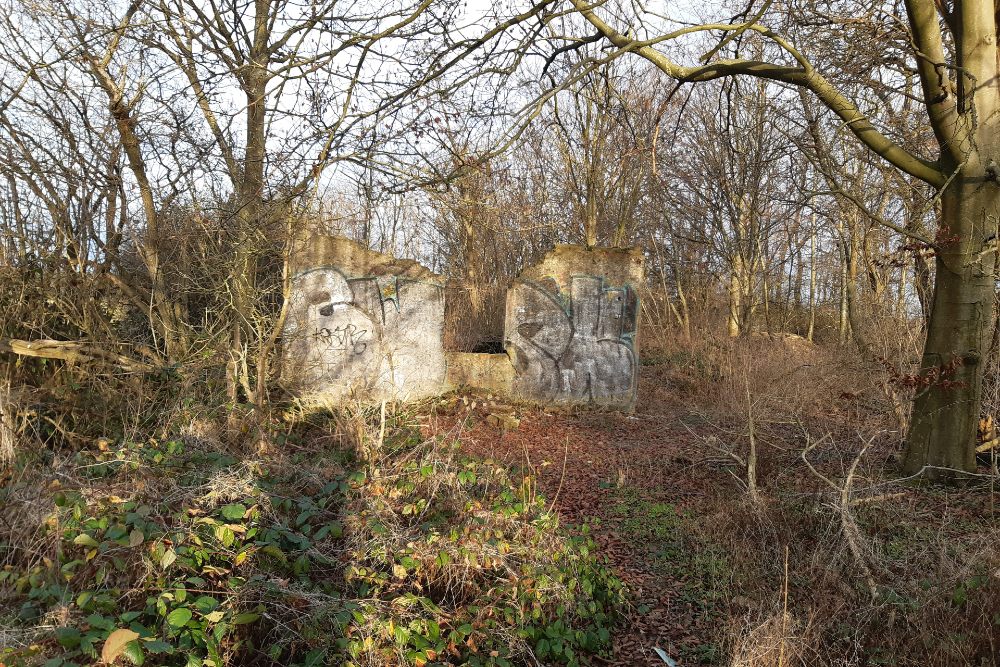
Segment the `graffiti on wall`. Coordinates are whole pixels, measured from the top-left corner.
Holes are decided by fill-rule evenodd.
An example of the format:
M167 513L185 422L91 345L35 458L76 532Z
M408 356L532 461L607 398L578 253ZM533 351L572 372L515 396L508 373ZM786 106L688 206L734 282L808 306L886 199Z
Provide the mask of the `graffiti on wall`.
M603 278L591 276L572 276L568 299L553 281L538 282L520 281L508 292L505 328L506 347L515 369L514 394L527 399L563 403L594 403L613 406L628 407L634 404L637 385L637 360L634 346L639 298L630 287L607 287Z
M292 376L306 388L321 392L334 399L354 396L406 400L411 400L438 393L445 378L446 367L442 339L444 312L443 287L431 283L402 279L394 276L349 278L336 269L327 267L303 272L293 279L285 331L286 359L291 366Z

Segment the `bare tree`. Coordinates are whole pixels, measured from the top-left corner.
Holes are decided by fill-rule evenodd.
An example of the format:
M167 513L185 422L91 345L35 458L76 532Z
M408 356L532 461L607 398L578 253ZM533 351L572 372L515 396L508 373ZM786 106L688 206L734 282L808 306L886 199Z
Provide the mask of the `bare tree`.
M613 11L578 0L570 0L573 7L616 49L638 54L680 82L696 82L732 76L751 76L803 88L839 117L861 143L899 170L934 187L941 206L938 238L921 239L936 249L935 289L922 365L925 387L917 393L903 470L913 473L927 466L963 470L974 469L975 430L982 398L983 359L992 334L998 209L997 166L1000 83L996 45L997 26L993 4L978 0L957 0L939 5L927 0L908 0L900 24L907 26L909 41L883 44L911 63L919 78L926 120L937 141L937 154L926 155L891 138L823 70L836 55L828 53L817 59L762 22L769 6L747 10L731 22L709 23L659 32L651 19L638 16L640 33L627 34L614 25L620 20ZM681 65L664 48L689 34L720 34L719 40L705 51L696 65ZM731 49L750 37L765 43L770 51L762 58L743 58Z

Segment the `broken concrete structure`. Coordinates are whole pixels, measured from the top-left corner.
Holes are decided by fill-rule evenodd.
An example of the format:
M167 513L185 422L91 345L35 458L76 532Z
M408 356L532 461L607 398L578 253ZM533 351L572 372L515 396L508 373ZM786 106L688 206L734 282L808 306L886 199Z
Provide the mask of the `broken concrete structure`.
M346 239L325 236L306 239L293 248L291 296L284 332L286 376L307 399L339 403L353 399L368 401L390 400L411 401L440 393L445 385L446 363L442 337L444 321L443 279L415 262L396 259L377 253Z
M456 352L448 351L447 356L448 361L447 382L450 388L469 387L510 398L512 389L515 373L507 353L490 353Z
M524 271L507 293L503 354L480 354L443 351L444 284L441 278L415 262L393 259L348 240L323 236L306 239L294 250L292 291L284 335L288 374L306 397L338 403L353 399L411 401L462 386L477 388L514 400L556 405L597 405L629 410L635 406L638 364L635 348L638 307L636 290L643 280L643 258L638 250L596 249L559 245L538 264Z
M639 250L589 249L574 246L557 246L541 263L523 272L508 293L505 326L505 348L515 371L510 394L524 401L572 405L589 404L632 410L637 394L638 360L635 348L638 308L636 288L643 281L643 259Z

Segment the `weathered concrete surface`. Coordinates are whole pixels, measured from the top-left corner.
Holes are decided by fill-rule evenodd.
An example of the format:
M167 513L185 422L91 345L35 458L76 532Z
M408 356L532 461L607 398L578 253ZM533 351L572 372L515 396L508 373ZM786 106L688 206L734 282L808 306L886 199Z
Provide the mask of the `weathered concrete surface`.
M348 239L315 235L296 243L291 259L293 275L288 315L284 331L286 375L305 400L323 400L336 404L355 399L366 401L392 400L409 401L441 393L446 385L446 362L442 339L444 320L443 280L418 263L382 255Z
M643 284L645 278L643 253L637 248L598 248L588 249L583 246L567 244L558 244L537 264L527 268L518 276L520 280L527 281L544 282L564 290L568 288L573 276L586 276L603 277L606 285L619 287L628 285L635 288Z
M311 236L296 243L291 259L293 279L284 334L286 375L304 399L340 404L351 401L416 400L462 386L478 388L520 401L561 405L589 404L631 410L636 400L638 360L635 349L638 303L635 289L643 282L643 258L639 250L591 249L575 246L557 246L537 265L525 270L507 293L504 317L504 354L445 353L443 342L445 295L443 279L417 263L378 254L353 241L329 236Z
M447 352L447 383L452 388L470 387L495 393L506 397L511 395L514 376L514 370L507 353L493 354L454 352Z
M637 249L588 249L576 246L557 246L541 263L524 271L508 293L505 322L505 346L515 372L512 384L512 395L520 400L567 405L590 404L629 410L634 408L637 393L638 361L635 346L638 312L638 299L635 289L643 282L643 258Z
M341 237L326 235L313 235L297 238L290 258L291 270L293 275L318 267L334 267L353 277L392 277L429 282L439 286L444 286L444 278L434 273L416 261L397 258L373 251L360 243Z

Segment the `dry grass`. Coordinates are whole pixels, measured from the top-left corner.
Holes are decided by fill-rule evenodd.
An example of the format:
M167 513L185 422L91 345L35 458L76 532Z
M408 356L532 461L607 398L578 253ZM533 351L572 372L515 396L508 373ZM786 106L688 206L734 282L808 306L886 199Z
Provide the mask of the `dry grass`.
M1000 663L996 631L1000 624L1000 518L994 512L996 479L985 469L964 488L948 488L899 480L895 465L907 419L908 392L897 380L918 362L916 334L885 318L871 317L865 323L865 355L854 345L812 345L798 338L755 336L739 339L707 335L686 342L681 336L646 336L644 356L659 381L651 390L685 421L705 453L705 461L732 474L697 475L701 487L684 505L693 518L681 526L698 542L713 544L728 557L733 586L723 590L714 632L725 649L714 664L733 665L995 665ZM758 502L746 503L751 435L755 446ZM788 591L787 608L781 603L785 585Z
M731 649L732 658L729 663L730 667L808 667L815 664L816 656L814 644L816 638L808 636L810 628L787 612L779 611L757 622L748 618L731 630L735 645Z

